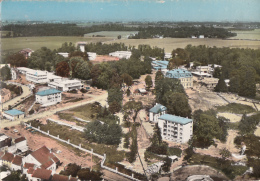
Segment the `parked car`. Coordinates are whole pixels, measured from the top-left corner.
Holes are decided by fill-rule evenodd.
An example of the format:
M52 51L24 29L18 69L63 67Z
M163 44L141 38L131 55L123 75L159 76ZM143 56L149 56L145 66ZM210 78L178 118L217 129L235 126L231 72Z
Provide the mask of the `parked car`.
M4 130L9 130L9 128L5 127Z

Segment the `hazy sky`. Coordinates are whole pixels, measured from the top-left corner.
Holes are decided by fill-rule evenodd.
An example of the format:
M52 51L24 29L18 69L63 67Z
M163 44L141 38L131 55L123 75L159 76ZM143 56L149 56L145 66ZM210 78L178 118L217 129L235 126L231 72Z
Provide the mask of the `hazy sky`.
M2 20L77 20L100 21L140 21L144 20L149 21L230 21L260 21L260 0L79 0L75 1L71 0L18 0L3 0L1 4L2 8L1 9Z

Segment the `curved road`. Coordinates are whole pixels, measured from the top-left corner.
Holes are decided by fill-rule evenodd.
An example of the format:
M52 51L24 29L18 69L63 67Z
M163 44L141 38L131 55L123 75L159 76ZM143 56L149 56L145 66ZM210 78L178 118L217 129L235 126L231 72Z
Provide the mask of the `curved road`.
M103 105L106 105L106 100L108 95L107 92L103 94L96 96L98 95L87 95L93 98L92 100L88 101L81 101L75 104L64 107L62 107L46 111L38 114L34 114L29 116L22 119L21 119L14 121L5 120L1 120L1 127L9 127L20 124L21 121L27 122L27 121L35 119L39 119L45 117L50 116L54 114L59 111L64 111L62 110L70 109L91 103L95 102L99 102Z

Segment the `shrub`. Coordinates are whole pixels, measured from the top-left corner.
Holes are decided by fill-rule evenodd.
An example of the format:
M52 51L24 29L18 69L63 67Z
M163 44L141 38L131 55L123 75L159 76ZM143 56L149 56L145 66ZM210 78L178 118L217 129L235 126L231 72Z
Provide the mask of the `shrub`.
M87 90L82 88L82 89L79 90L83 93L87 93L88 91Z
M29 112L29 115L33 114L35 112L32 108Z
M66 91L69 93L75 93L73 94L77 93L77 90L73 89L73 90Z

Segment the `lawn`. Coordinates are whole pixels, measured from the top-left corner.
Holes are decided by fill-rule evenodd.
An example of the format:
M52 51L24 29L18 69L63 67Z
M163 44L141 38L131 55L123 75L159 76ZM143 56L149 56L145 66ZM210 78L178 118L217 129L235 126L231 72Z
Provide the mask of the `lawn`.
M252 107L248 105L246 105L235 103L230 103L230 104L223 106L218 106L217 109L218 112L228 112L238 114L244 114L244 113L246 114L254 112L256 112L256 110Z
M253 40L260 40L260 29L254 29L256 30L246 31L230 31L233 33L237 33L237 36L229 38L230 39L245 39L250 40L248 39Z
M211 47L215 46L218 47L242 48L249 48L256 49L260 48L260 41L240 40L232 40L212 39L207 38L203 39L199 39L183 38L166 38L162 39L123 39L104 42L108 44L111 43L125 43L127 46L131 45L136 47L140 44L148 44L153 47L156 46L160 48L164 48L166 53L171 53L173 49L180 48L184 48L189 44L194 45L192 46L205 45Z

